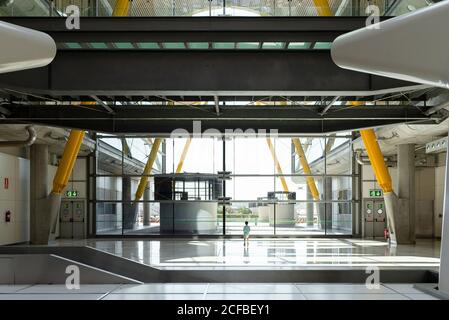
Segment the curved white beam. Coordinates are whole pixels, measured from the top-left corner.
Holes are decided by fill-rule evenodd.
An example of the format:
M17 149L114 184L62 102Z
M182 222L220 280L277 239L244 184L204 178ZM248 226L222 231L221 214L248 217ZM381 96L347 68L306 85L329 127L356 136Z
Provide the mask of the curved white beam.
M342 68L409 81L421 83L445 88L449 88L449 42L447 38L449 27L449 1L445 1L380 23L374 26L364 28L342 35L334 41L331 50L331 55L334 62Z
M57 49L54 40L48 35L44 33L5 22L0 21L0 73L3 73L17 71L45 66L52 62L56 54Z

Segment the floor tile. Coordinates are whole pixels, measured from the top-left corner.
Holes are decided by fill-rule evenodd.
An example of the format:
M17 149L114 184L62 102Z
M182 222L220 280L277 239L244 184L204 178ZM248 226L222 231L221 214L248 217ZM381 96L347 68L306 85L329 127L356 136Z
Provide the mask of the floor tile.
M402 295L398 294L353 294L350 293L344 294L318 293L320 294L304 294L307 300L408 300L408 298Z
M294 293L298 294L301 293L295 285L291 284L257 284L233 283L219 284L211 283L208 288L207 292L208 294L215 293L223 293L236 294L240 293L245 294L259 294L257 293L268 294Z
M301 294L294 294L296 293L290 294L283 293L275 294L239 294L227 293L209 294L209 292L206 296L206 300L262 300L260 301L267 300L305 300L305 296Z
M2 294L13 293L25 288L29 287L29 285L0 285L0 294Z
M423 292L421 290L414 288L414 284L383 284L383 286L402 294L423 294Z
M421 293L417 294L406 294L404 295L413 300L441 300L431 295L429 295L424 293Z
M43 293L52 294L92 294L90 293L99 294L104 294L120 287L120 285L80 285L80 289L67 289L65 285L34 285L21 290L17 293L24 294L45 294Z
M115 294L122 293L126 294L129 293L140 294L144 293L148 294L153 293L157 293L166 294L170 293L199 294L203 294L207 288L207 284L176 283L157 283L153 284L131 285L124 285L117 289L111 292Z
M103 295L101 294L19 294L0 294L0 300L96 300L100 299Z
M170 294L154 293L150 294L146 293L122 293L118 294L112 293L105 296L102 300L204 300L204 294L182 294L168 293Z
M301 293L306 294L382 294L392 294L397 293L392 290L388 288L381 286L377 289L371 289L367 288L364 284L296 284Z

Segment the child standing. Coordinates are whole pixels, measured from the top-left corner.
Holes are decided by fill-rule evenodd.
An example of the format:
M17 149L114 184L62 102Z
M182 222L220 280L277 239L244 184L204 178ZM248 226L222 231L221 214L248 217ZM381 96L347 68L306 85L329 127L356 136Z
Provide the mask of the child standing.
M245 221L245 225L243 229L244 245L244 246L248 246L249 242L250 228L248 224L248 221Z

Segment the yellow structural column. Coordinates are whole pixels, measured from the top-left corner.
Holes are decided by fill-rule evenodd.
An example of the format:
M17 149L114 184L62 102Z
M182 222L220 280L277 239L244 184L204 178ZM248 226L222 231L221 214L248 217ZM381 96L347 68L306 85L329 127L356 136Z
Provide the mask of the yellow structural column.
M298 155L301 164L303 168L304 173L309 175L312 174L304 150L302 146L299 138L293 138L292 141L295 147L296 152ZM316 186L315 179L311 176L307 176L309 177L306 177L307 184L312 195L315 201L319 201L320 197L318 190Z
M278 177L280 178L283 189L285 192L289 192L289 190L285 177L283 176L283 172L280 164L278 160L275 152L274 147L272 143L270 138L266 138L267 144L273 158L276 168L277 172L282 176Z
M127 16L130 8L131 0L117 0L116 4L113 11L112 16Z
M162 140L163 139L157 138L156 138L153 143L149 156L140 180L135 196L135 201L139 201L142 197L143 195L148 182L148 177L147 177L151 172L154 163L157 157L159 148L161 144Z
M60 195L67 184L71 174L79 152L81 146L85 135L85 132L81 130L77 130L73 129L75 130L71 130L69 137L63 152L63 155L60 161L55 175L53 181L52 193ZM83 102L83 104L90 105L95 105L97 102Z
M193 138L189 137L186 142L183 148L183 150L179 161L177 166L176 173L181 173L185 159L187 155L190 145L192 141L192 139Z
M314 0L314 4L317 11L318 16L332 16L333 14L331 9L327 0Z
M388 170L382 153L379 146L375 133L373 129L367 129L363 130L359 130L366 150L374 172L378 182L384 193L389 193L393 191L392 180Z
M61 194L67 183L72 171L84 137L85 132L78 130L72 130L70 134L57 170L57 171L53 180L53 186L52 193Z

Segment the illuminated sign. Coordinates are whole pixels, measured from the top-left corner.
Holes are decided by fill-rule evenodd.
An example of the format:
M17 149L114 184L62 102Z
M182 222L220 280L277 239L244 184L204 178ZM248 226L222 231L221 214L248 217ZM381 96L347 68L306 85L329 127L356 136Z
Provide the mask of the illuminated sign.
M78 191L74 190L67 190L65 194L67 198L74 198L78 197Z
M381 189L370 189L369 192L369 196L375 198L383 197L383 193Z

